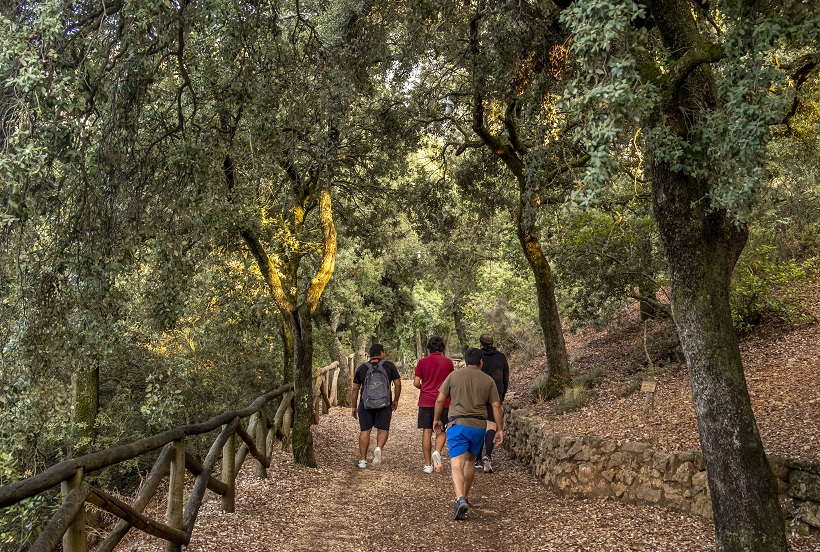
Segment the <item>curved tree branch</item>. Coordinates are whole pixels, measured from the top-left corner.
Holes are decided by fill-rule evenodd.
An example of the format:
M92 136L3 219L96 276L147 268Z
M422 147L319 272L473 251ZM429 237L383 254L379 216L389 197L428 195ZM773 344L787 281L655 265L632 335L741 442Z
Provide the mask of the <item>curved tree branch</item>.
M701 65L709 63L715 63L723 59L725 55L722 48L716 44L704 42L689 50L671 66L669 72L660 78L660 82L661 88L665 97L670 98L674 96L690 74Z
M337 236L332 214L332 203L329 187L326 183L319 192L320 217L322 224L324 244L324 250L322 262L316 274L312 279L307 291L305 305L309 314L314 312L323 291L332 276L335 266L337 246Z
M813 54L802 57L797 63L798 67L791 73L791 78L794 83L795 90L799 91L811 75L814 70L820 65L820 54ZM795 96L789 111L784 117L782 123L788 126L796 113L800 103L799 97Z

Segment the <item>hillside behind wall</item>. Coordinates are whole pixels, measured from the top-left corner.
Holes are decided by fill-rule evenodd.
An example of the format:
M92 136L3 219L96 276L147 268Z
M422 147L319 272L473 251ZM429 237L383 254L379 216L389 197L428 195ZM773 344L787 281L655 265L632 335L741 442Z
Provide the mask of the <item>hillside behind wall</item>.
M527 464L548 488L561 493L595 497L611 497L624 502L654 504L704 517L712 517L711 501L703 459L700 451L659 452L644 443L608 439L595 436L574 437L557 434L548 430L538 417L530 415L527 410L509 402L505 407L505 444L514 457ZM788 530L801 535L820 530L820 463L805 460L769 457L770 462L778 482Z

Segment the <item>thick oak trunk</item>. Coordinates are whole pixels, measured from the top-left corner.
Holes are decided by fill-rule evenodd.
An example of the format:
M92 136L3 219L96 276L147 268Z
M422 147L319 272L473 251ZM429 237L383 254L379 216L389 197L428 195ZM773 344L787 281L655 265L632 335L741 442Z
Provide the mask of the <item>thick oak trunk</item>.
M302 305L294 312L286 316L293 341L294 355L294 381L295 385L294 404L294 417L292 437L292 446L295 463L311 467L316 467L312 437L310 429L313 411L314 398L313 385L313 361L312 320L311 313Z
M711 183L676 171L655 157L650 145L649 174L652 180L655 217L664 241L670 269L673 315L691 378L694 403L713 506L717 551L787 551L782 510L779 504L776 483L765 453L753 414L730 309L729 290L731 272L746 242L746 231L737 227L724 211L710 208L709 195ZM665 44L677 62L662 79L662 107L655 124L664 124L682 140L689 141L693 118L707 117L720 106L714 79L708 65L689 63L693 52L706 51L688 0L650 0L649 5Z
M662 163L652 165L656 217L665 242L670 267L673 315L690 374L694 403L713 506L717 551L787 551L782 510L779 503L776 483L765 453L753 414L729 304L729 276L747 237L719 212L706 212L698 198L701 186L673 173Z

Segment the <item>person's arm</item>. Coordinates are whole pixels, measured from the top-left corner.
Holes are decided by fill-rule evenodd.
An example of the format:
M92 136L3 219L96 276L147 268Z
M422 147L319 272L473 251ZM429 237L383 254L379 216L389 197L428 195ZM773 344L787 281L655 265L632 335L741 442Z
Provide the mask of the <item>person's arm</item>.
M401 394L401 378L393 380L394 388L394 395L392 403L392 411L396 411L399 403L399 399Z
M500 401L491 403L495 420L496 426L496 433L493 442L496 446L502 444L503 440L503 429L504 425L503 420L503 410Z
M419 376L415 376L414 379L413 384L417 389L421 389L422 385L422 380Z
M444 431L444 423L440 419L443 412L444 406L447 396L440 392L435 403L434 414L433 430L437 435Z
M362 385L354 383L351 390L350 404L352 405L352 415L354 419L358 419L358 401L359 391Z

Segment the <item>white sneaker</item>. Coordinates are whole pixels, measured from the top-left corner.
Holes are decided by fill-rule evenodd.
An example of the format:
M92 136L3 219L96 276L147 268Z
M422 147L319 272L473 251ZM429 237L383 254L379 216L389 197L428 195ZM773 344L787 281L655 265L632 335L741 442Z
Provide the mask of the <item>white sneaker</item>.
M434 469L432 465L425 465L423 468L423 472L427 474L432 473Z
M443 472L443 467L440 453L434 450L432 454L432 467L433 471L439 472Z
M374 455L371 463L372 463L373 466L378 466L381 462L382 450L378 447L374 449Z
M358 468L361 469L366 469L367 467L367 461L365 460L359 460L358 463Z

